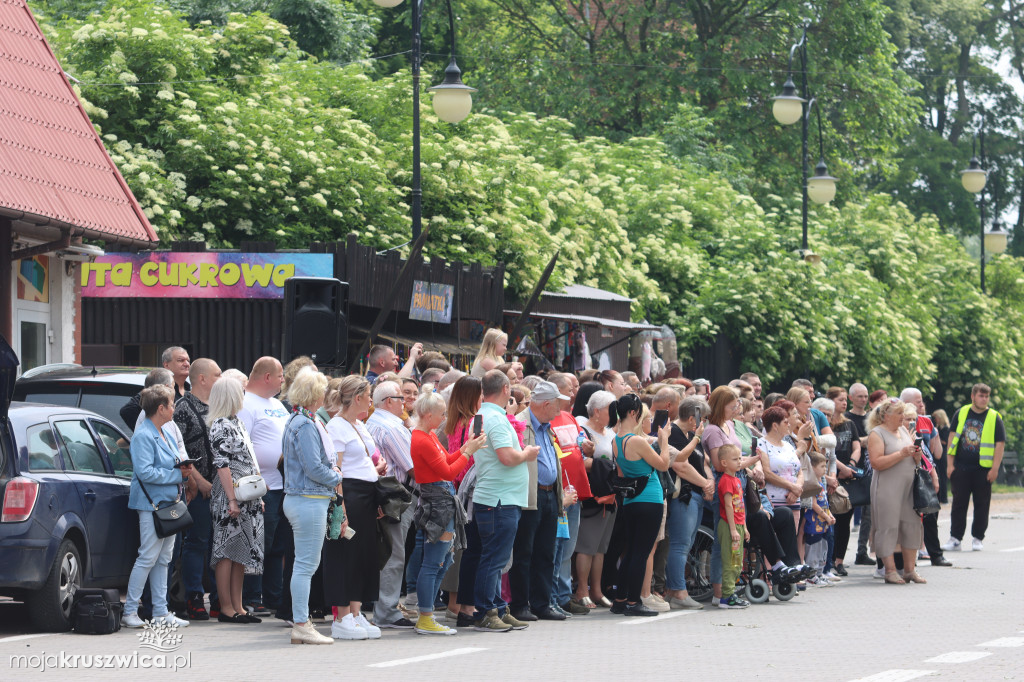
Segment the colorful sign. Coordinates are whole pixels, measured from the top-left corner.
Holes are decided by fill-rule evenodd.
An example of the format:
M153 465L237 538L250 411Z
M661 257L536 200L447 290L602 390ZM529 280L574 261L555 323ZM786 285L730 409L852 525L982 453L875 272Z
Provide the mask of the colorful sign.
M450 285L414 280L409 319L445 323L451 323L452 307L454 297L454 287Z
M283 253L163 252L144 252L139 254L125 253L108 254L81 266L82 297L115 298L135 297L144 298L246 298L282 299L285 281L292 277L333 277L333 254Z
M16 261L17 281L17 298L21 300L44 303L49 303L48 279L49 263L49 257L44 255Z

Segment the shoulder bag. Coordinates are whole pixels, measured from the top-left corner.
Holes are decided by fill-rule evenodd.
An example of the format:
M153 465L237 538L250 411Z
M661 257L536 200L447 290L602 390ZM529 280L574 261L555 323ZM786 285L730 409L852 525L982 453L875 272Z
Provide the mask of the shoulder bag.
M137 479L142 490L153 509L153 517L155 533L161 539L173 536L187 529L193 525L193 520L185 503L180 498L161 507L156 505L148 493L141 479Z
M611 482L611 486L616 493L625 499L631 499L640 495L645 489L652 475L637 477L625 477L620 466L616 463L616 473ZM614 441L614 455L616 460L618 455L618 441ZM622 441L624 449L626 443L633 435L627 435Z
M926 471L919 466L915 470L913 486L912 490L913 496L913 504L915 511L921 514L930 514L937 513L940 509L937 495L932 484L931 478Z
M267 492L266 480L261 476L259 465L255 455L253 445L244 425L237 419L237 426L242 434L244 443L251 457L257 474L241 477L232 483L235 489L235 499L239 502L248 502L262 498Z
M870 505L871 501L871 488L872 472L850 467L854 470L854 478L844 480L840 487L846 490L850 503L852 507L861 507Z
M849 495L842 485L838 485L833 493L828 493L828 502L830 510L835 514L844 514L852 510L852 506Z

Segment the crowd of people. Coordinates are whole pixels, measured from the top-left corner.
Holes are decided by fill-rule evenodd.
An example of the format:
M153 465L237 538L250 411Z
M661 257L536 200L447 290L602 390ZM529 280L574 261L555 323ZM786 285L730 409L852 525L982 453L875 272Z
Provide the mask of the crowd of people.
M1002 419L989 405L991 390L980 382L951 420L941 409L928 416L920 390L908 386L897 398L859 383L818 392L809 380L797 380L783 393L763 394L761 379L751 371L722 386L675 376L643 387L635 373L604 370L524 376L524 365L506 359L508 337L502 330L490 329L468 374L452 367L444 357L414 344L404 365L390 346L371 347L366 374L329 378L306 356L289 361L261 357L247 374L169 347L141 390L121 411L126 423L135 424L130 508L139 512L141 544L128 589L123 625L140 628L147 617L186 627L193 619L252 624L272 614L291 625L292 644L380 638L382 629L404 629L427 635L455 635L460 627L493 633L524 629L533 621L578 618L603 608L625 616L649 617L674 609L727 608L746 608L744 581L755 572L797 591L830 586L846 577L853 527L860 526L853 563L871 565L885 584L925 583L917 561L949 567L946 552L983 549L991 492L1006 441ZM937 512L918 513L912 491L920 470L943 503L952 487L951 537L940 545ZM160 537L153 510L180 499L185 501L193 524L178 536ZM179 615L168 611L168 579L175 552L179 552L186 607ZM713 534L706 577L688 559L702 524ZM312 624L333 615L329 637ZM971 538L965 537L967 507L973 499Z

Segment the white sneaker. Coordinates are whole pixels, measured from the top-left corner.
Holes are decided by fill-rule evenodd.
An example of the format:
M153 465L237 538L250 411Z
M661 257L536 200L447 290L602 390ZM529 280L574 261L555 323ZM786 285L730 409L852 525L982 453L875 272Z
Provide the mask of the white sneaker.
M652 594L647 597L642 598L642 603L649 608L658 612L668 612L670 609L670 605L657 595Z
M144 627L144 621L135 613L131 614L126 614L122 617L121 622L122 627L136 629Z
M365 630L369 639L379 639L382 635L380 628L374 625L367 620L364 614L360 613L355 619L356 623Z
M335 620L332 624L331 629L331 637L334 639L349 640L363 640L368 638L368 632L353 618L347 616L339 620Z
M983 551L983 544L981 540L976 538L972 538L972 551Z
M163 616L157 617L153 619L153 623L161 623L178 627L181 628L190 626L190 621L177 618L173 613L168 613Z
M718 597L712 597L712 602L711 600L712 607L717 607L720 605L721 599Z
M961 551L961 541L953 537L949 537L951 538L944 544L940 547L944 551Z
M877 568L874 572L873 577L879 579L885 579L885 568L884 566L881 568Z

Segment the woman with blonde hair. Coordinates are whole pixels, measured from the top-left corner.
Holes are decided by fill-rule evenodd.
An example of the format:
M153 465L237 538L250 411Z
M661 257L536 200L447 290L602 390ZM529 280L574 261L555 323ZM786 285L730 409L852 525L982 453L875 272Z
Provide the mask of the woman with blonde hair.
M867 417L868 451L873 472L871 487L871 543L876 556L883 562L885 583L902 585L906 582L926 582L915 570L917 552L923 544L923 528L920 515L913 508L912 488L916 465L920 462L922 454L920 448L915 447L913 438L904 426L905 403L895 398L889 398L878 405ZM901 551L903 562L903 576L897 571L894 556L897 549Z
M480 349L471 369L470 375L477 378L482 378L486 372L504 363L504 356L507 350L508 336L502 329L492 328L485 331Z
M356 640L381 638L380 629L369 622L361 612L362 603L375 601L378 597L380 573L377 564L378 541L376 483L380 475L372 457L377 448L372 436L363 424L371 404L371 385L363 376L352 375L343 378L326 409L337 411L327 427L343 478L342 485L348 524L356 533L351 539L327 540L324 544L324 581L325 603L333 607L334 613L331 636L336 639Z
M243 502L236 501L234 481L247 476L258 475L259 471L248 433L236 416L242 407L244 395L241 383L234 379L221 377L211 389L207 419L213 455L213 464L217 474L212 483L210 503L213 532L210 563L215 572L221 609L217 620L232 623L258 623L261 619L246 613L242 603L243 575L263 573L264 543L263 500L259 499Z
M334 640L317 632L310 621L309 598L313 576L321 560L329 504L334 495L341 492L342 474L334 459L333 447L326 432L316 419L315 413L322 405L328 381L321 373L308 369L298 373L290 390L293 403L292 414L286 423L282 443L284 494L283 510L294 535L295 559L289 587L292 600L292 620L291 643L296 644L332 644ZM342 533L348 524L342 523Z

